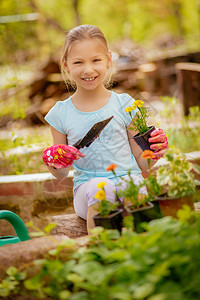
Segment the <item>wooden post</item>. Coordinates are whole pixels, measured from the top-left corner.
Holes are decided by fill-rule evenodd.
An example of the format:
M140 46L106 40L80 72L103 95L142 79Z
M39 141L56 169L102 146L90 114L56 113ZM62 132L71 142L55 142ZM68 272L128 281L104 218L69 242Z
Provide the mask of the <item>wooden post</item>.
M183 104L184 114L187 115L189 114L189 109L190 107L200 105L200 63L178 63L174 66L176 67L177 77L178 86L179 92L179 96Z

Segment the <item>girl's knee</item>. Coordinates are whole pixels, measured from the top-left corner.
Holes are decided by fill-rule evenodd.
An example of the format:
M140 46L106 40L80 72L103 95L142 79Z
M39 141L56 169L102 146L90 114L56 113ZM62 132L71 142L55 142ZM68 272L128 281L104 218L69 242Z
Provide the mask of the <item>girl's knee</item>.
M106 200L113 202L115 201L115 186L111 180L107 178L100 177L98 178L94 178L83 184L78 190L75 194L74 202L74 206L76 214L82 218L87 219L87 215L88 207L89 207L98 202L98 200L94 198L96 194L99 189L97 186L99 182L104 182L106 183L104 187L106 196Z
M113 182L110 179L106 178L95 178L90 180L89 179L87 186L87 190L88 206L89 206L97 202L97 199L94 198L96 194L99 190L98 186L97 188L98 183L103 182L105 182L106 183L104 187L105 192L106 196L106 200L113 202L115 199L115 186Z

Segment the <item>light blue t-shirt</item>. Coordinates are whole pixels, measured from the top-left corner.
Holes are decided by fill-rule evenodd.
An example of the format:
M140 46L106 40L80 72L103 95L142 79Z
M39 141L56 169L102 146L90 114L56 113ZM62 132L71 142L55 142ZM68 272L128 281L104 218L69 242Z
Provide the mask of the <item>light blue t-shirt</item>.
M72 102L70 97L66 100L57 102L50 110L46 116L45 119L50 125L60 132L67 135L68 145L72 145L80 139L82 139L85 135L95 123L104 120L113 116L113 118L102 131L99 136L89 147L85 147L79 150L86 156L75 161L73 165L74 169L74 190L81 184L95 177L106 177L112 179L116 184L117 180L111 171L107 172L106 169L109 165L113 163L117 165L115 172L117 176L123 176L127 174L127 170L131 169L131 173L137 175L142 178L140 169L133 155L132 154L126 130L126 127L130 124L131 120L129 113L125 112L125 108L132 105L135 100L126 93L120 94L111 91L111 96L108 103L102 108L96 111L90 112L83 112L76 109ZM131 112L133 117L137 110L136 110Z

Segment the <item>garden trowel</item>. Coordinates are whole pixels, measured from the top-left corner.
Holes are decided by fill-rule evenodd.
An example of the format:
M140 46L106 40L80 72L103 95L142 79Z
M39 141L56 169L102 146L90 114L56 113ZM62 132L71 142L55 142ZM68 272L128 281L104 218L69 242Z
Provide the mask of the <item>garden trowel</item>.
M99 136L101 132L105 127L111 120L113 117L112 115L111 117L102 121L95 123L83 138L77 141L73 146L77 148L78 150L85 147L89 147L94 140Z

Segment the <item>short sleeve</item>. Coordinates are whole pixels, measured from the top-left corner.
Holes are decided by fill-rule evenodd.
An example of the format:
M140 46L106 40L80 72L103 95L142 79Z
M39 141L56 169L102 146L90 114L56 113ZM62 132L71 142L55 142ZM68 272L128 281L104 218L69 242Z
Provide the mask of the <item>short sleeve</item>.
M138 108L137 108L131 112L131 116L130 116L129 112L125 112L125 110L127 107L131 107L135 101L135 99L134 99L129 95L125 93L121 95L122 97L121 96L121 100L120 102L122 107L121 108L122 113L126 128L130 123L131 123L132 119L135 115L138 111ZM132 118L130 117L132 116Z
M66 134L66 133L63 128L64 115L63 106L61 101L58 101L50 110L45 117L45 120L53 127L60 132L64 134Z

